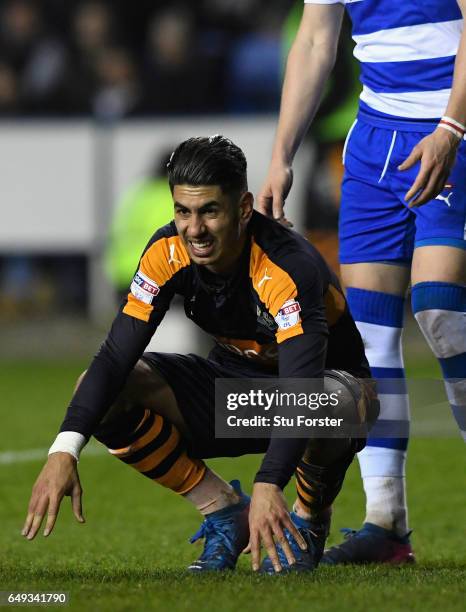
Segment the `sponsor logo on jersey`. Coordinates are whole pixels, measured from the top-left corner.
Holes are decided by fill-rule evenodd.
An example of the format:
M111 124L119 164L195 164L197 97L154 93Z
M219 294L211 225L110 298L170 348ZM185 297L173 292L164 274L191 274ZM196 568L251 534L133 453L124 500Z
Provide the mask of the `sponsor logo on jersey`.
M278 356L278 348L275 342L267 345L264 345L258 350L254 348L242 348L233 344L221 342L217 339L217 344L221 347L235 354L253 360L251 361L263 362L270 365L276 363Z
M285 302L278 312L275 320L280 329L284 330L289 328L299 323L300 319L299 311L301 311L301 307L297 301L292 299Z
M139 270L132 281L130 289L135 298L147 304L151 304L154 297L158 295L160 289L156 282L151 279Z

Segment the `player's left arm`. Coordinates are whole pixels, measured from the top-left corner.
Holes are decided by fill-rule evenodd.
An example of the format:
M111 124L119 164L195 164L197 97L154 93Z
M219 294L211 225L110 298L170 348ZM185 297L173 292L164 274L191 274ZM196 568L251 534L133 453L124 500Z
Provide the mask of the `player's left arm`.
M307 442L307 438L272 438L260 468L256 476L249 515L250 541L249 549L252 554L252 562L253 570L258 570L260 565L260 548L263 543L277 573L281 570L274 540L281 545L289 563L295 563L295 558L284 535L284 529L288 529L300 547L306 549L306 543L292 523L283 493L283 489L290 479L304 453ZM288 295L281 294L280 298L291 311L295 311L292 319L284 320L280 322L277 337L279 344L279 374L281 378L305 378L323 381L327 344L328 329L324 313L322 283L320 273L308 259L294 258L295 270L292 275L295 280L300 279L296 286L297 294L293 292ZM280 321L280 313L283 309L278 312L270 312Z
M282 489L287 485L304 453L308 440L304 438L272 438L259 470L256 474L249 515L250 537L249 549L252 554L252 566L254 571L258 571L260 564L260 549L262 541L276 572L282 571L273 539L282 547L290 565L296 561L283 532L287 528L302 549L306 550L306 543L292 523ZM282 343L279 348L281 366L280 371L280 378L297 377L323 381L327 341L326 332L307 332L289 339Z
M421 162L420 169L414 182L406 194L404 199L409 203L409 207L419 206L436 197L443 189L455 161L457 149L463 139L444 128L437 127L434 132L425 137L415 146L408 157L397 169L406 170L419 161ZM452 88L446 111L444 116L452 119L462 125L466 126L466 30L464 26L456 58ZM457 0L464 19L466 19L466 0Z

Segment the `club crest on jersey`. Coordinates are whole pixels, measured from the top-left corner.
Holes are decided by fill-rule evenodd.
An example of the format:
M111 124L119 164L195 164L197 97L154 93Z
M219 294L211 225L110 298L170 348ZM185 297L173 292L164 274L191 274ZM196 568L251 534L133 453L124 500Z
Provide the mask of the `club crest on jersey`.
M150 278L139 270L132 281L130 289L135 298L147 304L151 304L155 296L157 296L160 291L159 286Z
M275 320L280 329L284 330L294 326L300 321L300 317L299 312L302 310L299 304L296 300L292 299L285 302L278 312Z
M256 308L257 320L259 324L264 326L271 330L276 330L276 324L274 319L267 311L263 310L257 305Z

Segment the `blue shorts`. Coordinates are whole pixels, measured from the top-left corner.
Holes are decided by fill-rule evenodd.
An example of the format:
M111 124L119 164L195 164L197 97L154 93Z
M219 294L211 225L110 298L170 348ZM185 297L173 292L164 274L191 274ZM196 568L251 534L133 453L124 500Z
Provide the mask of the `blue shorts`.
M397 131L373 126L358 118L348 135L343 156L345 171L343 180L339 227L340 247L340 262L344 264L382 261L411 262L414 248L429 245L447 245L466 249L466 141L462 142L459 148L457 158L444 190L436 198L417 208L409 209L404 199L419 170L420 163L403 172L396 169L408 156L415 145L425 136L427 132Z

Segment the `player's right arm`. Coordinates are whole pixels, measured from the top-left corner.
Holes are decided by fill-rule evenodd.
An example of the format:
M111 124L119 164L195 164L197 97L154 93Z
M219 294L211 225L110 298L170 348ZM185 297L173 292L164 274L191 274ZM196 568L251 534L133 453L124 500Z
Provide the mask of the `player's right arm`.
M344 8L340 0L314 0L318 3L305 4L300 26L288 57L283 88L280 113L273 149L271 161L266 179L258 196L258 210L277 219L282 219L284 202L292 185L292 164L294 157L317 110L323 94L326 82L335 62Z
M27 517L21 534L28 539L34 539L46 516L45 537L52 531L63 497L67 495L71 497L73 512L79 522L83 522L81 503L82 492L76 465L81 450L115 400L168 308L174 292L173 277L169 262L169 246L161 239L152 241L140 260L139 269L133 280L127 301L122 305L103 344L85 374L80 378L59 433L49 452L48 460L38 477L32 491ZM188 257L180 255L180 260L189 261Z

